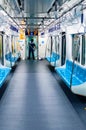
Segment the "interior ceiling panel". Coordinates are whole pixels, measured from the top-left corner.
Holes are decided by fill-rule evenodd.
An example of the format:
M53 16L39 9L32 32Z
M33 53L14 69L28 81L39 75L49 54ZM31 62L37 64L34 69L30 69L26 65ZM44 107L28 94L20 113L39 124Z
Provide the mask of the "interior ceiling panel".
M66 13L66 12L74 7L74 5L77 5L78 0L8 0L9 4L11 8L12 9L14 10L14 14L13 16L15 17L12 17L14 20L18 25L21 25L25 28L29 27L28 28L32 29L40 27L43 28L41 27L49 25L54 20L59 17L64 16L62 15ZM80 2L85 1L83 0Z
M25 0L24 3L24 11L27 15L28 16L32 16L33 14L46 13L48 10L52 5L54 1L55 0Z
M42 18L47 16L47 12L51 7L53 3L55 0L24 0L24 16L28 18L29 17L31 18L27 19L27 23L29 26L29 28L32 28L33 25L33 28L37 28L37 25L41 25L40 24L43 19L38 18L41 17L42 17Z
M58 6L58 7L62 5L63 1L67 1L65 0L17 0L19 4L20 8L20 9L22 12L21 14L23 15L19 17L22 17L18 19L20 19L21 22L22 18L25 22L26 23L26 27L31 28L36 28L40 26L40 25L44 25L45 21L47 22L49 20L49 18L52 19L51 17L53 17L55 20L55 8L57 11L56 6ZM54 12L54 14L52 15L51 16L50 12ZM48 19L46 19L47 17Z
M19 16L17 14L17 18L15 14L14 20L15 19L18 20L18 23L23 26L23 25L31 29L32 28L37 28L41 25L42 25L46 26L46 22L49 21L51 21L56 18L55 15L55 9L56 11L58 7L62 5L62 3L65 3L62 1L68 1L66 0L11 0L9 1L14 1L15 3L13 4L14 6L17 1L19 6L16 7L19 7L20 11ZM24 24L22 24L22 21L24 21Z

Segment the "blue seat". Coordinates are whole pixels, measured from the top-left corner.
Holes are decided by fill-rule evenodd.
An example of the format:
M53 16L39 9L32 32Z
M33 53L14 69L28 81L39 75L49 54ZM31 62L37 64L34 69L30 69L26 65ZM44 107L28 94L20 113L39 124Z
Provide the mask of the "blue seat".
M0 69L0 88L2 86L7 77L11 70L11 68L7 67L5 67L1 66Z
M57 67L55 68L56 72L60 75L63 80L67 85L69 87L70 87L71 80L71 76L72 72L73 62L68 60L66 60L66 62L64 66L62 67ZM85 82L86 82L86 68L84 68L80 66L79 65L74 63L74 66L72 78L72 84L71 85L73 86L77 86Z
M59 60L60 57L59 54L58 54L54 52L52 52L51 56L45 58L49 61L47 62L57 62L55 61Z
M16 62L18 59L18 57L14 57L12 54L12 52L10 52L5 55L6 60L10 61L11 62Z

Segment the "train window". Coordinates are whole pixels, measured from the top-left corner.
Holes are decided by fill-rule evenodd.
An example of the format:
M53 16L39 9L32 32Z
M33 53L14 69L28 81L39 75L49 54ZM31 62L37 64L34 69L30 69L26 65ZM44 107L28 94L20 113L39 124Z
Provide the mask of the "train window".
M53 35L52 40L53 44L52 48L52 52L55 52L55 37Z
M53 49L53 39L51 35L51 49L50 50L52 55Z
M2 63L2 36L0 34L0 63Z
M53 51L54 52L59 54L59 37L58 36L54 36L53 39L53 49L52 47Z
M85 35L82 35L82 53L81 64L84 65L86 64L86 50L85 39Z
M9 42L9 38L10 37L6 36L5 43L5 52L6 54L10 52L10 47Z
M55 38L56 42L56 48L55 46L56 50L56 51L59 55L59 45L60 39L59 41L59 36L55 37L56 39Z
M72 55L73 59L80 63L80 53L81 55L80 50L80 35L76 34L72 35Z
M66 33L64 32L62 32L62 42L61 47L62 45L61 49L62 47L61 52L61 65L64 65L65 64L66 54Z
M85 66L86 64L86 34L85 36L85 44L84 42L85 46L85 51L84 55L85 59L84 57L85 61Z

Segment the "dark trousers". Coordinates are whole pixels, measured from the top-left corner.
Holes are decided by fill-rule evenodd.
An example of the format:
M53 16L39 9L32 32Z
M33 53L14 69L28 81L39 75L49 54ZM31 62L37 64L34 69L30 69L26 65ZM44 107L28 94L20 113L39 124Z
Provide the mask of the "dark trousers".
M29 60L31 56L32 53L32 58L35 59L34 56L34 50L30 49L29 52Z

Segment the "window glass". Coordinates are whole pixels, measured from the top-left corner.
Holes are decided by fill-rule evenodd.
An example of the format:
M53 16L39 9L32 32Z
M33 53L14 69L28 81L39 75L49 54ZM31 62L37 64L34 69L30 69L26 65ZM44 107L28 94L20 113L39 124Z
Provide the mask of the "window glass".
M86 44L85 39L85 35L82 35L82 54L81 63L82 65L86 65L86 47L85 42Z
M72 36L72 55L73 59L80 63L80 35L76 34L75 34L73 35Z
M2 36L0 34L0 64L2 61Z

